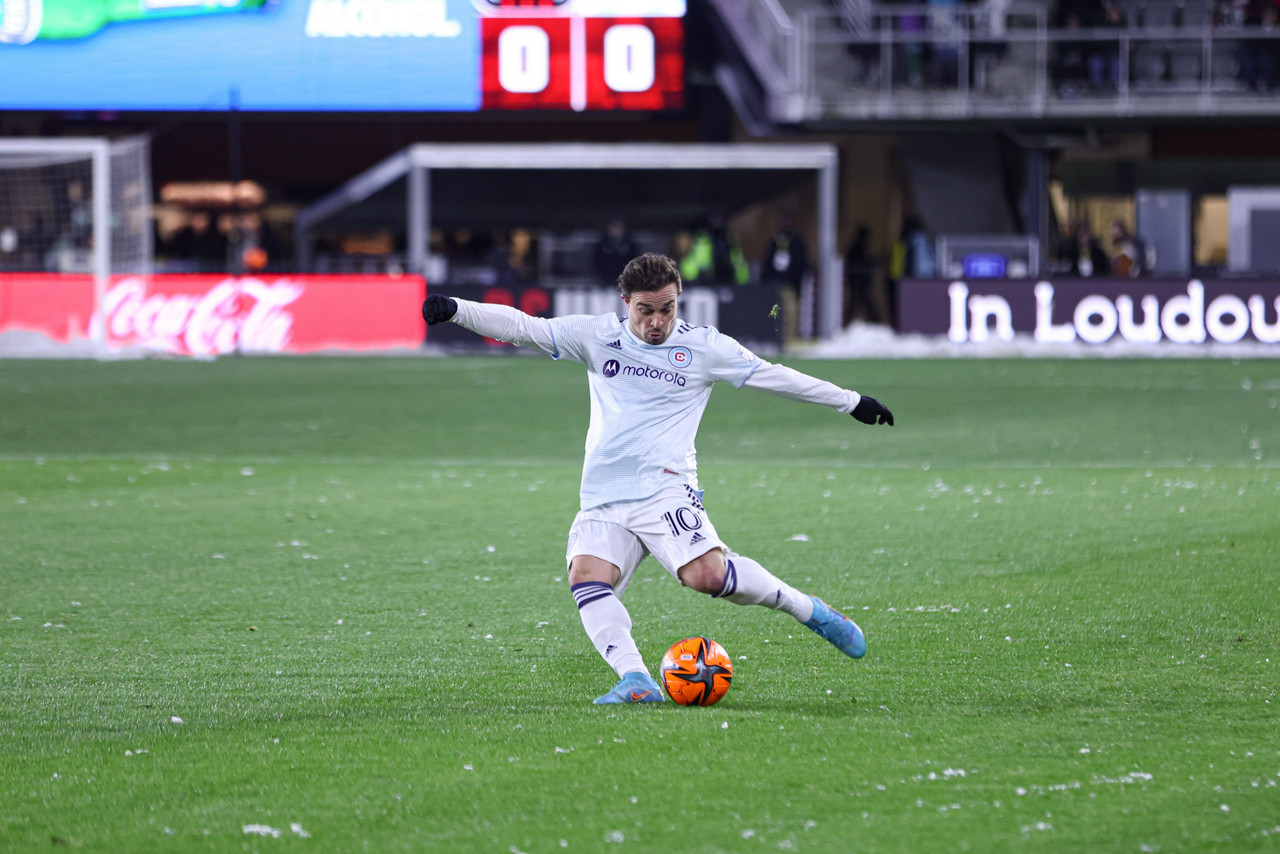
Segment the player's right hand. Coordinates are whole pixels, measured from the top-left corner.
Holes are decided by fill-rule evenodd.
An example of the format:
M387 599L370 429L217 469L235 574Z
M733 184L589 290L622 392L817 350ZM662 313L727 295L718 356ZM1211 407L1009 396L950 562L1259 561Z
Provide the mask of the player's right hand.
M863 395L851 414L856 419L862 423L870 425L881 424L894 425L894 419L890 410L874 398Z
M429 326L448 321L456 314L458 307L457 302L453 299L442 295L432 294L427 297L423 304L422 311L423 317Z

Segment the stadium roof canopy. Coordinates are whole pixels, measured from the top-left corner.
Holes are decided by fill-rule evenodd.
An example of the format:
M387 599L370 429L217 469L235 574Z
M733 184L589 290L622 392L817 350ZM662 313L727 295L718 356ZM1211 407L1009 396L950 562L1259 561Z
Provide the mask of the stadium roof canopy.
M304 270L310 266L311 234L321 224L346 228L392 227L405 233L410 270L424 271L431 226L487 228L577 229L600 226L617 216L637 228L672 229L697 225L713 212L728 214L817 180L818 333L826 338L839 330L841 295L836 239L838 151L828 144L779 144L555 143L551 144L417 144L399 151L298 213L295 222L299 261Z

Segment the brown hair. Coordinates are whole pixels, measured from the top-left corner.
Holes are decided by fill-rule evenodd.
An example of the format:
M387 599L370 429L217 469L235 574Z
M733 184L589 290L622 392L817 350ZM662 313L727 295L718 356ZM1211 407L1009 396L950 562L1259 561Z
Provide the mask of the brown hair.
M654 253L645 253L629 261L618 278L618 285L623 297L628 301L635 292L656 292L673 283L676 285L678 295L682 290L682 282L678 266L675 261L665 255Z

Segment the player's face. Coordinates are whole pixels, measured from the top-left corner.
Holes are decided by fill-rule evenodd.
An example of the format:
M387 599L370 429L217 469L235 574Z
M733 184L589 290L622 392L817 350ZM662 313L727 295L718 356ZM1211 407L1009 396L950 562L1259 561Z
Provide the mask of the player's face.
M677 310L678 290L676 283L672 283L657 291L635 291L629 299L624 298L628 309L628 327L639 339L651 345L659 345L667 340L674 328Z

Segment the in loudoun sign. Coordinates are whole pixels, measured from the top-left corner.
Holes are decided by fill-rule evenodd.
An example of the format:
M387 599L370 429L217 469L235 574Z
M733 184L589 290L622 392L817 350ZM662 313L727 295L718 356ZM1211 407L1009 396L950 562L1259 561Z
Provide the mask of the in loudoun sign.
M1280 344L1280 280L1208 280L1076 279L1055 281L1007 280L902 280L897 297L899 332L943 336L956 343L1014 340L1017 335L1031 336L1036 342L1101 344L1117 340L1134 343L1166 342L1189 345L1248 341L1266 344Z

